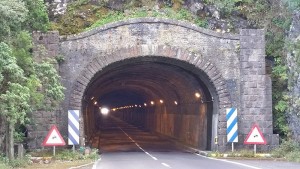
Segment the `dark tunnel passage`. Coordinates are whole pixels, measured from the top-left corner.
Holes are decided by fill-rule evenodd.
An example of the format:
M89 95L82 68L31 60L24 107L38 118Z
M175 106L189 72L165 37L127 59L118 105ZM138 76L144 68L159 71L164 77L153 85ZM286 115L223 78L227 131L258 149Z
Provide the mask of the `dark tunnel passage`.
M199 149L206 150L212 149L213 141L217 125L215 121L218 107L216 101L217 98L214 86L213 86L204 72L190 64L174 59L168 59L161 57L138 57L113 63L98 71L93 78L86 89L82 104L82 111L84 126L84 130L86 142L90 142L95 133L101 133L101 129L104 124L103 119L106 115L101 114L100 109L105 107L109 109L109 115L119 119L139 128L139 129L171 138L176 140L182 143Z

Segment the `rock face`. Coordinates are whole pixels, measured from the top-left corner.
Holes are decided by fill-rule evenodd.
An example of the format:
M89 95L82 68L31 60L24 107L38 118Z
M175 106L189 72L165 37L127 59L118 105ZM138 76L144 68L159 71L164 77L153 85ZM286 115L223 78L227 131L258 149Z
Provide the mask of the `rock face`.
M246 29L250 27L249 23L243 18L239 16L239 13L232 13L231 18L226 18L221 15L221 11L215 6L210 4L206 4L203 0L184 0L179 8L187 9L196 16L203 19L207 21L207 28L213 30L224 33L227 32L233 32L237 33L239 29ZM98 6L102 5L112 10L116 10L121 11L125 10L126 11L128 7L134 7L138 6L140 7L144 6L153 7L156 11L162 6L167 6L171 7L175 4L170 0L158 0L154 2L150 1L146 1L136 2L128 0L87 0L88 3ZM74 0L45 0L48 10L50 20L54 21L58 16L66 13L67 9L67 5L73 2L77 2ZM82 16L82 12L77 15Z
M48 9L48 13L51 20L57 16L57 15L61 15L65 13L67 9L67 3L71 0L45 0L46 5Z
M289 74L290 75L289 80L289 84L291 84L290 89L290 95L291 99L289 106L289 113L287 113L287 118L290 129L291 130L293 139L300 141L300 88L300 78L299 71L300 67L299 63L300 57L300 53L298 52L297 54L296 49L294 49L288 54L287 58L287 62ZM293 19L289 34L289 40L293 43L300 43L300 11L295 11L293 17Z

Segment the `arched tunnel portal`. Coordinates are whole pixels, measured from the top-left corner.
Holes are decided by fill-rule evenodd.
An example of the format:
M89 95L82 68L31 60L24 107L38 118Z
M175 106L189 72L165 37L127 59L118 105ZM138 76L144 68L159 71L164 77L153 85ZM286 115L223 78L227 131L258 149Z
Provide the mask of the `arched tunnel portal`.
M216 135L217 121L212 119L217 119L218 99L214 86L205 72L191 64L176 59L170 58L148 56L122 60L108 65L96 73L86 88L82 103L82 112L84 125L85 141L90 142L95 133L100 132L103 125L101 120L107 116L100 113L100 108L106 107L110 109L109 115L118 118L143 130L155 133L175 139L182 143L199 149L206 150L212 149L213 140L213 136Z
M60 36L58 32L51 32L47 33L37 32L33 33L35 57L40 58L39 46L44 44L48 57L63 56L63 60L58 67L62 82L65 88L65 98L57 111L49 112L42 110L34 114L35 126L30 128L28 134L31 140L29 146L33 148L38 147L52 125L57 125L64 137L68 140L68 110L75 110L80 113L78 133L74 134L79 140L77 144L81 146L104 127L98 108L105 105L111 109L110 116L114 116L141 129L172 138L187 145L202 149L225 151L232 147L227 140L233 135L239 139L236 148L244 148L243 142L254 123L259 125L268 143L260 148L266 150L273 146L278 145L278 135L273 135L272 96L272 85L270 76L266 71L264 30L243 29L237 34L224 34L201 28L187 22L161 18L135 18L111 23L80 34L68 36ZM236 110L238 120L235 124L236 128L228 136L226 113L229 109Z

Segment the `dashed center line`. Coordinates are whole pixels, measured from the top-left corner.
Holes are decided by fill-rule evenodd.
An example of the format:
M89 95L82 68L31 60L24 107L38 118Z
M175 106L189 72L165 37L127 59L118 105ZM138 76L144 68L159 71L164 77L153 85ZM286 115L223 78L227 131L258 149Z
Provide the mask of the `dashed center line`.
M134 140L120 127L119 128L131 141L135 143L138 148L142 150L142 151L153 159L155 160L159 160L158 159L146 151Z
M160 163L164 166L169 168L173 168L171 166L165 163Z
M134 143L135 143L136 146L146 154L152 158L154 160L159 160L154 156L150 154L150 153L146 151L133 139L120 127L118 128ZM162 165L168 168L173 168L171 166L165 163L161 163Z

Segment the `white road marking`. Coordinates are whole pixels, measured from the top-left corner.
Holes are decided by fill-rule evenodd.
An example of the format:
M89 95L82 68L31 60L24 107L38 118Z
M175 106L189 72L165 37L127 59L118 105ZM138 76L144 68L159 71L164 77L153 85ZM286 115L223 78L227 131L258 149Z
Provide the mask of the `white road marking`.
M220 161L221 161L234 164L246 167L253 169L262 169L262 168L249 165L237 162L225 160L226 159L218 159L207 157L197 154L195 155L199 156L213 160Z
M120 127L119 128L131 141L135 143L138 148L142 150L142 151L153 159L155 160L159 160L158 159L149 153L147 152L134 140Z
M171 166L165 163L160 163L166 167L171 168L173 168Z
M96 169L97 168L97 164L101 161L101 158L97 160L94 164L92 168L92 169Z
M95 163L93 162L86 164L74 167L67 168L70 169L76 169L80 168L93 164L95 165Z

